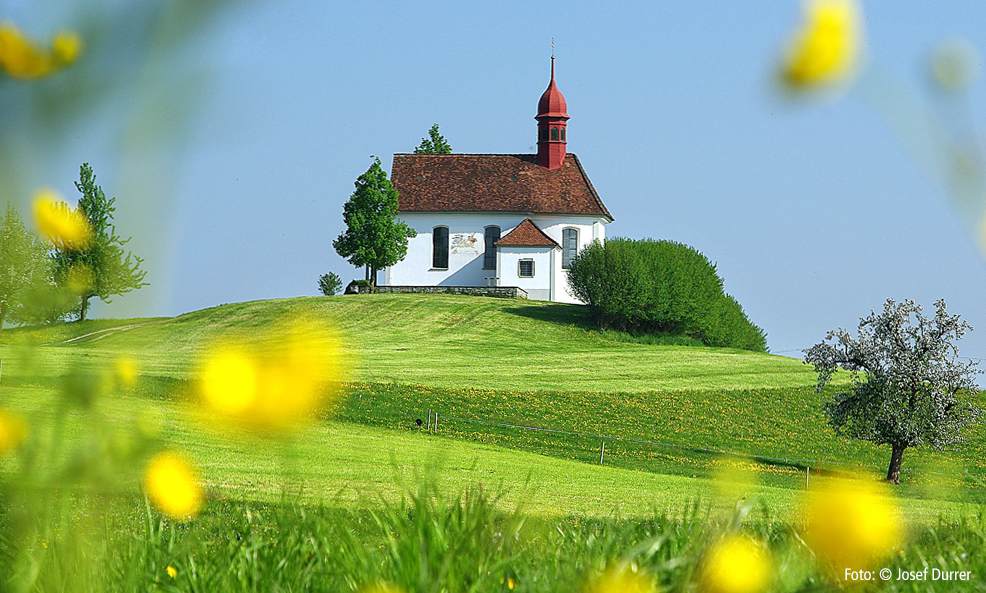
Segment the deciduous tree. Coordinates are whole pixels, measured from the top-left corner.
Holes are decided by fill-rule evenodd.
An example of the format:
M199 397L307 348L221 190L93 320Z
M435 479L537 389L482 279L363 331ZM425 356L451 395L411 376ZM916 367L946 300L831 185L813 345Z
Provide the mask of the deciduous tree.
M113 221L115 198L107 199L102 189L95 182L95 175L87 162L80 167L80 180L74 184L82 194L78 206L90 225L91 237L83 249L74 249L55 248L55 278L61 285L70 284L79 295L79 319L85 321L90 301L94 296L109 304L111 296L125 294L148 284L143 281L146 273L139 269L143 259L123 250L130 238L122 239L117 235Z
M398 210L398 192L393 187L381 165L379 158L374 157L374 162L367 171L356 179L354 192L344 206L343 218L348 228L332 243L338 254L356 267L365 266L367 279L376 285L376 272L380 269L393 265L402 260L407 255L408 239L416 236L416 232L404 223L397 220Z
M451 147L444 137L439 133L439 126L436 122L430 129L428 138L423 138L419 146L414 149L414 154L450 154L452 151Z
M39 238L28 230L13 205L8 205L0 224L0 332L5 323L18 308L24 305L33 287L45 281L50 271L50 262L46 247Z
M851 372L851 382L847 388L841 390L823 407L829 422L840 435L891 446L891 458L887 474L887 481L899 483L903 452L906 448L927 445L939 450L961 440L961 431L979 420L982 410L969 402L979 391L974 379L979 372L977 363L960 361L955 341L974 328L956 315L948 315L944 300L935 301L936 315L930 319L923 316L921 307L909 300L898 303L888 298L881 313L872 313L860 321L856 339L845 329L830 331L823 342L805 350L805 363L813 364L818 376L818 390L822 389L840 367Z

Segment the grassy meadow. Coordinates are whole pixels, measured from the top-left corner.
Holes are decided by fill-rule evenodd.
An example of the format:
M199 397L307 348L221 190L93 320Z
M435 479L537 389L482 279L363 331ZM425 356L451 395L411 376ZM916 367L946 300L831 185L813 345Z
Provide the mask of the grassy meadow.
M5 331L0 339L0 404L28 419L32 436L22 458L0 458L8 500L29 500L32 487L47 489L34 510L49 519L21 530L21 540L0 540L0 565L13 568L10 583L33 583L34 590L360 590L382 579L412 591L501 591L513 579L531 591L571 591L616 565L645 567L649 579L673 591L694 588L708 546L736 527L764 542L778 567L776 590L797 590L830 584L798 536L807 467L821 484L836 474L884 472L889 451L834 436L819 408L831 392L815 393L812 369L792 358L705 347L655 344L598 333L580 306L441 295L362 295L229 304L172 318L91 321ZM195 375L200 355L229 338L262 335L277 319L300 314L337 332L352 366L346 397L334 402L317 422L283 440L247 437L211 424L197 405ZM895 503L911 528L893 565L986 566L972 542L985 533L981 517L986 436L978 426L967 442L945 455L909 449ZM163 519L139 496L139 461L160 446L180 449L196 464L210 499L200 519L187 525ZM136 384L92 401L65 401L79 384L102 381L122 356L134 359L140 371ZM492 539L493 544L459 550L442 530ZM29 524L31 503L10 504L3 525ZM74 488L52 487L38 475L70 475ZM94 526L84 538L64 531L81 517ZM436 432L417 424L431 409L440 415ZM85 572L84 558L101 557L108 571ZM73 586L59 580L69 571L90 575ZM441 558L450 554L474 568L443 566ZM516 536L513 545L498 540L510 528Z

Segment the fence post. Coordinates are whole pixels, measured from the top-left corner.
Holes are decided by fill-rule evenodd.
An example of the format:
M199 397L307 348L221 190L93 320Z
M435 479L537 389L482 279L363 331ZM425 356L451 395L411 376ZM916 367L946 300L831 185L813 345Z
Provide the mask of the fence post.
M432 410L430 409L429 408L428 413L426 431L430 432L431 428Z
M605 450L605 441L603 441L601 445L600 462L598 463L603 464L604 460Z
M435 415L433 428L433 432L437 433L438 419L438 413L436 410Z
M809 487L810 466L806 466L806 491Z

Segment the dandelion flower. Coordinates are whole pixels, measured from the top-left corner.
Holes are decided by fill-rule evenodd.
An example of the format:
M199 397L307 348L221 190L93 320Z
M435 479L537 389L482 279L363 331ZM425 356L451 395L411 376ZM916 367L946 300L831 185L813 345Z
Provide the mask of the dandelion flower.
M178 521L187 521L193 519L200 513L204 503L204 493L194 468L184 457L174 452L165 451L157 454L148 462L144 475L144 490L153 505L168 517Z
M17 449L26 439L28 435L28 426L25 420L20 416L11 412L6 411L0 408L0 455L4 455Z
M898 547L902 536L902 527L891 497L884 484L861 480L838 480L825 483L810 493L806 503L806 521L804 539L819 558L840 576L848 569L866 569Z
M851 76L859 60L862 42L862 27L858 6L854 0L809 0L804 4L805 23L794 37L784 58L781 75L784 82L792 88L801 89L825 86L845 81Z
M701 579L703 585L702 590L708 593L754 593L764 590L770 578L770 563L761 545L744 535L732 534L719 541L710 548L705 557Z
M177 578L177 572L176 568L170 565L166 567L166 572L169 577L173 579Z
M59 33L54 39L51 52L30 39L13 24L4 21L0 25L0 69L11 77L23 79L35 79L47 76L76 61L82 45L79 35L69 32Z
M84 215L76 209L71 208L61 200L57 193L49 189L42 189L35 194L33 202L33 212L35 224L41 236L58 247L75 250L83 249L88 243L91 236L91 228Z

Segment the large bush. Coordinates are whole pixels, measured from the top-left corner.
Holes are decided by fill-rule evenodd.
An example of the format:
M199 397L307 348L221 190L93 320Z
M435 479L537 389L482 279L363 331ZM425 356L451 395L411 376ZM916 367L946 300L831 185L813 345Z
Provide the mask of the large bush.
M612 328L633 333L652 333L693 337L710 346L723 346L766 352L766 339L762 329L751 323L736 300L724 292L722 279L718 276L715 265L694 248L672 241L636 240L614 238L603 244L594 242L581 251L573 260L569 273L569 285L573 294L589 305L600 329Z

